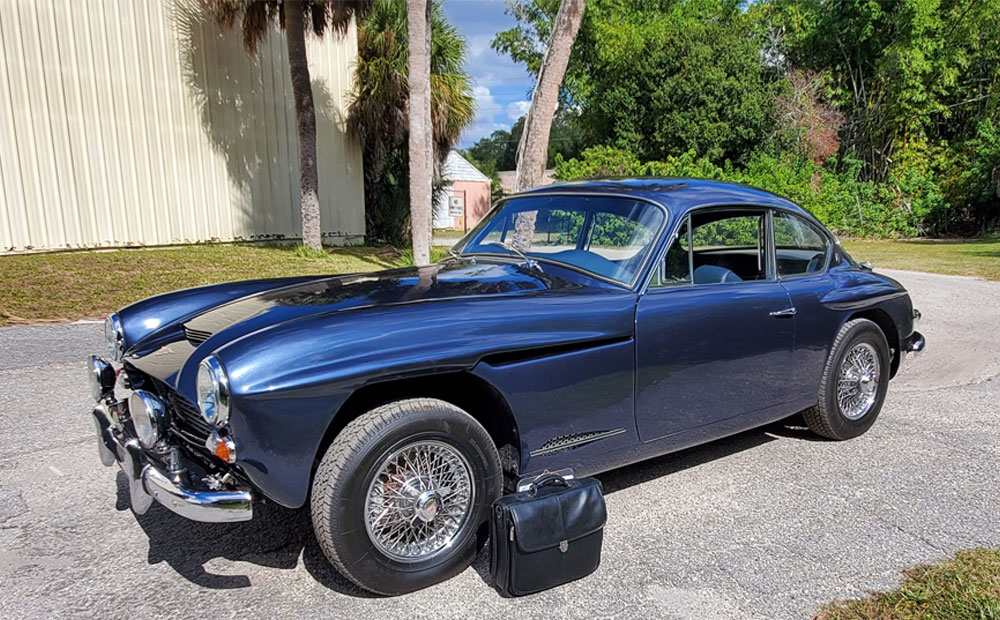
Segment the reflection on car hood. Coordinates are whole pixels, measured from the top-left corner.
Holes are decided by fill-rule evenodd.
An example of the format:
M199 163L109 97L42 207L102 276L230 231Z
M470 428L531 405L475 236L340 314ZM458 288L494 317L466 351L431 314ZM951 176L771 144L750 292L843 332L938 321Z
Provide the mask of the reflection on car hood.
M236 324L252 323L254 330L273 324L320 313L366 307L394 305L443 299L531 294L560 291L567 292L583 288L583 284L505 262L477 262L455 260L419 268L411 268L364 274L325 277L248 296L209 310L185 322L186 329L209 334L215 334Z

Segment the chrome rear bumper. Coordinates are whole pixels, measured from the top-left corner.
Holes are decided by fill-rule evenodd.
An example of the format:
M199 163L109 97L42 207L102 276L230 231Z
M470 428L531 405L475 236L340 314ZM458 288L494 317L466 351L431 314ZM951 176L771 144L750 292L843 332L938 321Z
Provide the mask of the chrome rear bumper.
M116 431L110 412L105 405L99 404L92 411L98 435L98 449L101 461L107 467L117 462L128 479L132 509L137 514L145 514L154 499L173 512L192 520L206 522L234 522L250 520L252 516L252 496L250 492L241 490L219 491L205 491L186 488L179 477L172 477L147 458L138 440L134 438L128 439Z
M903 348L904 352L916 355L922 353L925 347L925 337L919 332L913 331L911 335L907 340Z

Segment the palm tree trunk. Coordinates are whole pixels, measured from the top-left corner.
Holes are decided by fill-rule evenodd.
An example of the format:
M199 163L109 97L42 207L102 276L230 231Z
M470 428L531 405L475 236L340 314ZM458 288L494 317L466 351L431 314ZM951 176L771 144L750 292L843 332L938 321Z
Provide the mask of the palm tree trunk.
M540 185L547 161L549 137L553 118L558 101L559 92L585 8L585 0L561 0L548 47L543 58L518 147L514 192ZM517 216L513 244L524 252L530 248L535 223L535 212L526 212Z
M315 110L307 57L304 30L304 11L303 2L291 1L284 5L286 39L293 94L295 103L299 152L301 202L302 235L303 245L313 249L321 249L320 207L318 195L318 184Z
M430 70L430 58L431 40L430 25L431 9L430 0L407 0L407 10L409 61L408 81L409 87L409 179L413 258L415 264L419 266L430 264L430 253L433 159L431 113Z

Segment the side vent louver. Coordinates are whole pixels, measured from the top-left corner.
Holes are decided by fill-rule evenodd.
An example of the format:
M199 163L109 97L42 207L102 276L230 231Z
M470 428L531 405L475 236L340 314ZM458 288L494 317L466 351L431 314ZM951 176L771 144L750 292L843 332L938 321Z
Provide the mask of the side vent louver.
M191 345L196 347L200 345L213 335L212 333L207 331L193 329L187 326L184 326L184 330L185 336Z
M530 453L531 457L543 456L547 456L570 450L576 448L607 438L626 432L624 428L611 430L594 431L558 436L550 439L537 449Z

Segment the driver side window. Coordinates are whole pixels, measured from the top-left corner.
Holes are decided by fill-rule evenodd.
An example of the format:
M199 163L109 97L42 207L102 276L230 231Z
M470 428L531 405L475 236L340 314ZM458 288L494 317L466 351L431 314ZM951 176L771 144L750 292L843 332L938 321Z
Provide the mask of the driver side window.
M767 252L767 214L765 209L756 207L732 207L728 208L711 208L690 213L680 225L677 236L673 241L651 282L652 287L664 287L685 284L726 284L753 281L763 281L769 279Z

